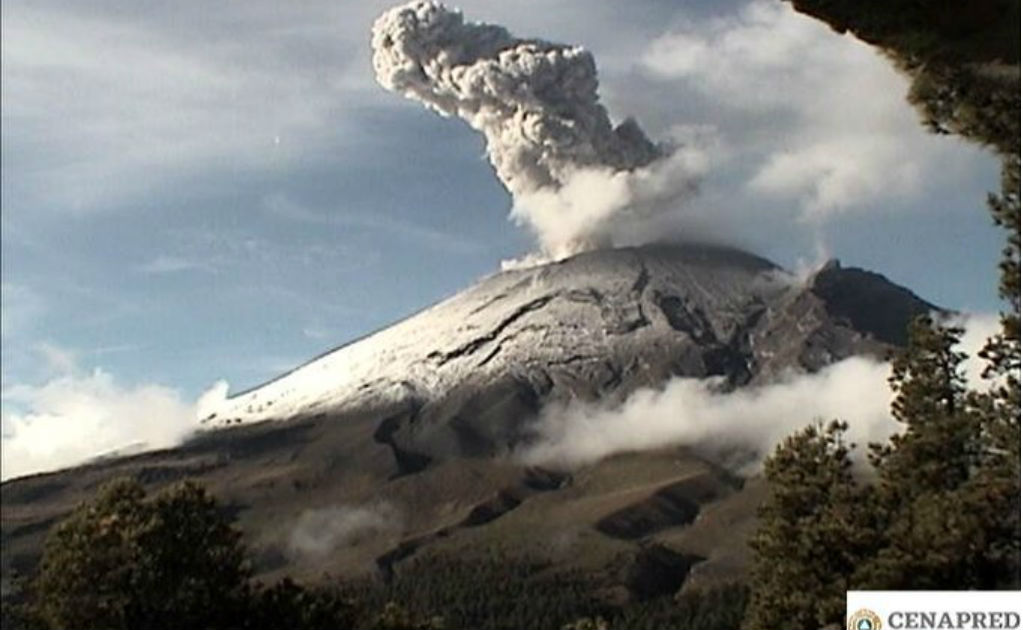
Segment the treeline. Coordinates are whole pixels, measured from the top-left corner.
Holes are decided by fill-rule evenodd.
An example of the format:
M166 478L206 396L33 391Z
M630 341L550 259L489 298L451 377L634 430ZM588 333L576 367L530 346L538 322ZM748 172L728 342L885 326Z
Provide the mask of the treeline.
M519 630L526 628L553 628L585 626L587 622L608 627L640 630L673 627L712 630L738 629L744 613L748 592L743 584L727 584L685 593L677 597L667 596L639 600L632 599L623 604L612 603L611 588L624 588L610 580L576 570L561 569L544 560L530 561L498 554L487 557L464 558L453 555L428 554L406 562L388 583L377 579L349 583L344 589L353 599L367 603L372 609L390 601L399 602L415 615L422 617L440 613L447 627Z

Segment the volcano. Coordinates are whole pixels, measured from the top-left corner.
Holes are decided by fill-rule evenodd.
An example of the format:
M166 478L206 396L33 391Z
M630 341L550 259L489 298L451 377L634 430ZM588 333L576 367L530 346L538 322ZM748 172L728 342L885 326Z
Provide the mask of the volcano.
M37 560L46 529L102 483L116 476L133 476L154 487L185 478L198 479L229 505L255 554L254 567L259 576L395 576L417 558L501 553L513 558L541 558L551 569L588 571L632 599L671 593L688 585L741 576L747 560L746 540L762 490L758 480L741 478L686 446L670 445L640 453L622 453L574 470L528 466L508 456L531 439L530 425L545 404L570 400L620 402L639 388L659 386L672 377L711 378L721 391L768 384L788 374L813 372L852 355L882 357L904 342L908 320L937 308L877 274L829 262L808 277L798 277L757 256L736 249L705 245L653 245L585 253L554 263L494 274L452 297L384 329L330 351L265 384L233 396L203 413L204 430L178 448L98 461L72 469L11 480L3 484L3 571L29 571Z
M879 276L829 262L808 279L799 279L764 259L736 249L703 245L641 247L591 252L551 264L492 275L459 294L387 328L329 352L265 384L233 396L202 419L203 424L217 426L359 412L384 416L376 437L392 446L401 467L424 465L435 457L504 455L525 439L524 427L545 403L574 399L618 402L639 387L657 386L673 376L717 379L722 389L768 383L786 373L815 371L838 360L865 353L879 358L904 339L907 320L936 308Z

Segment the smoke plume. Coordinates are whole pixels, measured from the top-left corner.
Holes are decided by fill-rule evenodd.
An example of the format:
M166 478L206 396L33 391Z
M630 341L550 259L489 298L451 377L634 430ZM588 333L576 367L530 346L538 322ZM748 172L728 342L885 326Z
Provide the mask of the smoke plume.
M618 224L647 217L693 190L697 165L692 155L652 143L632 118L614 127L599 99L596 65L593 56L581 47L514 37L502 26L465 22L461 13L435 2L416 1L389 10L378 18L372 30L373 65L380 84L446 116L457 115L485 136L489 161L514 200L512 218L534 230L546 255L557 257L612 244Z
M385 501L366 505L342 505L321 509L304 511L299 517L291 533L288 544L291 551L306 554L325 554L335 549L355 545L371 537L397 533L402 529L402 518L398 509Z

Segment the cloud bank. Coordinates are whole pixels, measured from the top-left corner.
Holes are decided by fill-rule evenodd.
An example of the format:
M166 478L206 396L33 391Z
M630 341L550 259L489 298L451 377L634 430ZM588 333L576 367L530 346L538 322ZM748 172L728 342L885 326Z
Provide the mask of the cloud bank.
M619 407L610 409L579 403L544 410L537 426L539 441L519 455L527 463L574 467L597 461L618 452L639 451L677 445L687 445L710 451L739 449L754 453L757 461L788 434L818 419L842 418L850 423L852 441L859 443L886 438L897 427L889 417L890 391L887 386L889 365L864 358L850 358L814 374L802 374L768 386L741 389L725 394L715 392L713 381L696 379L673 379L662 389L646 389L635 392Z
M545 253L556 258L614 243L614 225L627 214L633 222L692 192L698 166L689 154L653 144L632 118L614 126L598 96L598 80L594 57L581 47L514 37L502 26L466 22L461 13L438 3L419 0L391 9L378 18L372 29L373 65L378 83L446 116L456 115L485 136L488 156L499 178L514 198L512 218L534 230Z
M724 457L723 463L746 473L754 472L762 461L784 437L817 420L843 419L849 423L849 440L862 446L870 442L884 442L901 427L889 415L892 393L887 382L890 364L865 357L851 357L812 374L793 374L777 383L722 393L716 390L714 379L675 378L659 389L640 389L617 407L609 408L596 404L575 402L548 406L535 424L536 440L516 455L523 462L572 468L594 462L613 454L682 445L692 446L711 455ZM974 357L995 328L994 317L984 315L965 318L960 322L967 329L959 348ZM972 358L962 367L970 386L982 386L983 361Z
M196 429L195 406L183 400L179 392L164 386L153 384L129 386L118 383L109 373L97 368L89 374L79 375L69 372L38 386L20 384L3 389L2 438L3 453L1 474L3 479L72 466L103 455L122 454L176 446Z

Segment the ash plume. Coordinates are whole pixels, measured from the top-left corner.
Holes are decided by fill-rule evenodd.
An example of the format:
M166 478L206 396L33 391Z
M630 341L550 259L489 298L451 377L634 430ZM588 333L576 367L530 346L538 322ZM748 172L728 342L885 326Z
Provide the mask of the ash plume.
M598 78L594 57L581 47L515 37L499 25L465 22L461 13L434 2L420 0L391 9L378 18L372 29L373 64L379 84L446 116L456 115L485 136L488 157L498 176L515 200L511 218L532 228L546 256L557 257L613 244L617 224L656 214L664 206L691 192L695 185L692 171L700 170L690 154L652 143L632 118L614 127L598 96Z

